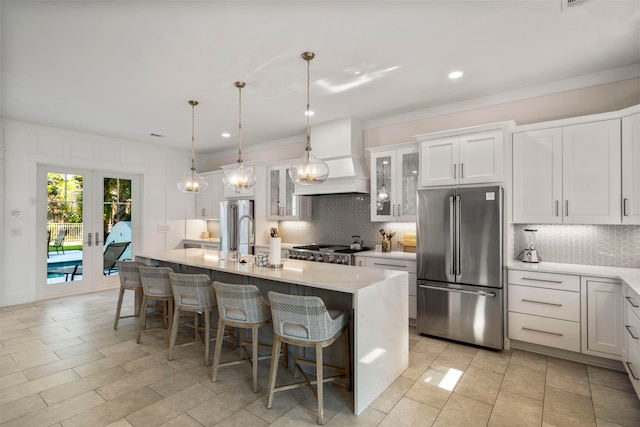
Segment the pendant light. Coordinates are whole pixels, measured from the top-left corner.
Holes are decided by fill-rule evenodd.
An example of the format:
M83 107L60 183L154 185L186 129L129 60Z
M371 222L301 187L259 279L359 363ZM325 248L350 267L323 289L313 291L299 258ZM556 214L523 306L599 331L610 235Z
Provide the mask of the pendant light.
M195 132L194 120L195 110L195 106L198 105L198 101L192 100L187 102L192 106L192 145L191 166L190 173L186 175L178 182L177 186L180 191L184 193L199 193L205 191L208 187L208 183L204 178L197 174L195 166L194 148Z
M289 168L289 175L295 183L304 185L319 184L325 181L329 174L329 168L327 164L314 156L311 152L310 123L310 100L309 102L310 82L309 72L310 66L310 62L316 55L312 52L304 52L301 56L307 63L307 93L306 116L306 123L307 129L305 154Z
M255 175L252 170L243 167L242 152L242 89L247 85L243 82L238 81L233 84L239 89L238 137L238 154L237 167L226 172L223 179L224 185L228 188L234 190L237 194L244 190L250 189L255 185L256 179Z

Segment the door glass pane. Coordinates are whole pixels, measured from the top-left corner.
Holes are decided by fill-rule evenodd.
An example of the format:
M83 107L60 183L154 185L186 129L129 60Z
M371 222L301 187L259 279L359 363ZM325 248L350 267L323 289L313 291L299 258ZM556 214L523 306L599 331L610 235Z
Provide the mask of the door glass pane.
M406 153L402 155L402 198L401 215L416 215L416 192L418 181L418 167L419 157L418 153Z
M297 208L297 199L294 193L295 189L295 182L291 178L289 174L289 169L285 169L286 185L286 216L295 216Z
M270 176L269 201L269 214L275 216L279 215L278 208L279 210L279 188L280 170L276 169L272 169L270 172Z
M391 156L385 156L376 158L376 199L377 215L391 215L391 195L392 188L391 165Z
M79 280L82 275L83 211L83 175L78 175L48 172L47 178L47 284L57 283L67 281Z
M131 240L132 236L131 229L132 205L131 185L132 181L127 179L105 177L103 188L103 232L102 239L97 241L103 241L103 274L110 275L117 273L117 268L114 261L131 259Z

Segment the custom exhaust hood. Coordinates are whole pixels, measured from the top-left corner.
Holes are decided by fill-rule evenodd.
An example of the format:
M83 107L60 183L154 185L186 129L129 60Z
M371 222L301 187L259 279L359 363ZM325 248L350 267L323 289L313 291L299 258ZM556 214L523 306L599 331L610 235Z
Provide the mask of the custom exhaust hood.
M369 193L369 173L365 164L362 126L359 120L352 118L345 118L316 125L311 128L311 137L313 154L327 163L329 167L329 175L326 181L320 184L310 185L295 184L295 195L312 195L354 193Z

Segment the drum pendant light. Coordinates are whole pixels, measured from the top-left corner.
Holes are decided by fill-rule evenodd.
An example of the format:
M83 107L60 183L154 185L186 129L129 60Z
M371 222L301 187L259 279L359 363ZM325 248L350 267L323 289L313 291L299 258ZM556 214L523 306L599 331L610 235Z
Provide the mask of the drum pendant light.
M191 166L190 173L184 176L177 184L179 190L184 193L199 193L205 191L208 187L208 182L203 178L197 174L195 166L194 146L195 134L194 116L195 114L195 106L198 105L198 101L191 100L187 102L192 106L192 139Z
M247 85L243 82L238 81L233 84L239 89L238 137L238 155L237 166L233 169L226 172L223 179L224 185L228 188L234 190L237 195L243 190L251 189L255 185L256 179L255 175L252 170L243 167L242 152L242 89Z
M310 77L310 62L316 55L312 52L304 52L301 56L307 63L307 93L306 116L306 125L307 129L306 140L306 146L304 155L289 168L289 175L295 183L303 185L319 184L325 181L329 174L329 168L327 164L313 155L311 151L310 124Z

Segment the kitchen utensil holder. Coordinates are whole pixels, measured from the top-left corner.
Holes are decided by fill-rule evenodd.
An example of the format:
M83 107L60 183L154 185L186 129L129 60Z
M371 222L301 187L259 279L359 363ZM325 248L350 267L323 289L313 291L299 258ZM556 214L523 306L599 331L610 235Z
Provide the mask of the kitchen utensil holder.
M382 240L382 245L381 243L382 248L382 252L391 252L391 241L389 240Z

